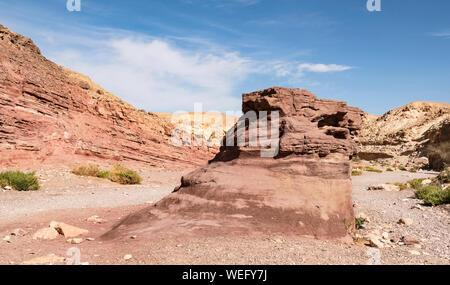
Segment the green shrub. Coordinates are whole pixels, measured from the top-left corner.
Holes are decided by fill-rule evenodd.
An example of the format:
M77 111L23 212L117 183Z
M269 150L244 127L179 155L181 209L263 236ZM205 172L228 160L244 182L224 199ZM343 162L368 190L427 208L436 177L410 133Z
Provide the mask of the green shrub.
M403 166L399 166L398 169L402 171L407 171L407 169Z
M367 220L361 217L357 217L356 219L355 217L355 227L357 230L362 229L364 224L366 221Z
M21 191L38 190L40 187L38 180L39 179L35 176L35 172L25 173L21 171L8 171L0 173L0 186L2 187L9 186L16 190Z
M114 182L122 184L140 184L142 180L141 176L135 171L126 168L120 165L114 165L109 173L109 179Z
M370 172L382 173L384 171L377 169L376 169L372 167L365 167L364 170Z
M73 168L71 172L76 175L83 176L87 176L98 177L100 171L98 166L96 165L89 164L88 166L83 165L76 167Z
M391 168L387 168L386 171L391 172L395 171Z
M98 172L97 177L101 178L108 179L110 174L109 171L102 170Z
M422 186L422 181L426 179L424 178L417 178L419 179L414 179L407 182L411 185L411 187L416 190L417 190L421 188Z
M416 198L421 199L423 200L425 205L429 205L433 206L450 203L450 189L444 190L442 190L440 186L423 186L416 191Z
M362 171L357 170L353 170L352 172L352 176L361 176L363 174Z

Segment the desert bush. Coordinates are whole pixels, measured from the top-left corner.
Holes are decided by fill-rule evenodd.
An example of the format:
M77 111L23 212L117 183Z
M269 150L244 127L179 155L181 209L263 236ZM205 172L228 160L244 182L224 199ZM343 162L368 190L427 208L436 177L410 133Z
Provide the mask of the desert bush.
M364 170L370 172L382 173L383 171L379 169L376 169L372 167L365 167Z
M101 178L108 179L110 174L109 171L102 170L98 172L97 177Z
M76 175L83 176L87 176L98 177L98 176L100 172L99 167L96 165L88 164L90 165L84 165L78 166L73 168L71 172Z
M391 168L387 168L386 171L391 172L395 171Z
M450 203L450 189L444 190L442 190L440 186L424 186L419 188L416 192L416 198L421 199L423 200L425 205L429 205L433 206Z
M414 179L407 182L412 186L410 187L416 190L420 189L422 186L422 181L426 179L424 178L417 178L419 179Z
M357 217L356 219L355 217L355 227L357 230L362 229L364 224L366 221L367 220L361 217Z
M111 169L109 173L109 179L114 182L122 184L140 184L142 180L141 176L135 171L126 168L120 165L114 165Z
M352 170L352 176L361 176L363 174L362 171L356 170Z
M110 180L117 183L124 184L137 184L141 183L142 179L137 172L117 164L111 167L110 171L104 170L100 170L97 165L86 165L88 166L83 165L76 167L72 169L72 173L82 176L88 176L101 178Z
M40 187L38 180L39 179L35 176L35 172L25 173L21 171L8 171L0 173L0 187L9 186L16 190L21 191L38 190Z
M398 169L402 171L407 171L407 169L403 166L399 166Z

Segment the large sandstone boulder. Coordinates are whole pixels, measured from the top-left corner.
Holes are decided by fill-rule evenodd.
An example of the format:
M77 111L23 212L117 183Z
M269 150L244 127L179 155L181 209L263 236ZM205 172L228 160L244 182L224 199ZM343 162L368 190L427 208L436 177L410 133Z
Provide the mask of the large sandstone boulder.
M432 168L439 169L446 163L450 163L450 104L444 103L415 102L390 111L382 116L377 116L369 114L364 115L360 133L358 137L358 157L365 160L374 160L391 165L395 164L408 167L414 167L431 166Z
M105 235L106 239L124 235L132 235L133 232L152 234L159 232L180 232L186 235L193 231L230 233L243 232L285 233L319 238L336 239L345 237L354 220L352 204L350 171L352 156L356 155L357 147L352 137L357 134L361 120L362 110L348 106L343 102L319 99L307 90L274 87L264 90L243 95L243 109L244 117L229 131L219 154L207 165L183 177L180 185L174 192L155 205L130 216ZM259 146L251 145L248 140L256 129ZM254 120L244 120L253 110L259 116ZM272 157L268 156L269 146L276 145ZM247 121L245 132L239 132L239 127ZM236 145L241 137L247 138L243 145ZM266 119L269 129L263 129ZM277 130L280 136L272 136ZM278 124L272 124L278 117Z

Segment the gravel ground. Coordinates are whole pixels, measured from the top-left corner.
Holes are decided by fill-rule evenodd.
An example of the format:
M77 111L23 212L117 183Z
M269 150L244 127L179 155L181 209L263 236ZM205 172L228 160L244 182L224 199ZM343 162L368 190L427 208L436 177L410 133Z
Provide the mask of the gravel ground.
M39 191L30 191L26 192L14 191L4 191L0 190L0 222L5 223L13 219L29 216L39 212L61 209L72 209L106 207L116 207L121 206L154 203L170 193L179 183L181 177L186 171L179 172L147 171L140 171L143 177L143 181L142 185L136 185L126 186L117 184L105 179L90 177L80 177L72 174L69 169L53 169L49 170L41 170L36 173L40 180L41 188Z
M38 241L31 239L31 234L40 228L48 226L50 221L57 220L89 230L89 235L95 241L86 241L75 246L81 251L81 261L91 264L368 264L372 248L358 243L343 243L308 239L294 236L275 236L269 235L247 236L184 236L171 238L157 237L150 239L142 239L138 236L127 240L101 241L99 237L127 215L147 206L144 201L156 201L169 193L178 182L183 173L155 171L144 177L144 185L136 187L121 187L102 180L74 177L66 171L61 174L61 169L39 173L44 181L42 190L35 192L0 192L1 217L0 221L0 264L19 264L26 260L50 254L66 257L67 250L74 246L67 243L63 237L48 241ZM365 173L361 176L353 178L353 197L355 205L355 213L363 212L369 219L365 229L356 232L363 237L366 233L386 234L396 242L385 241L383 248L378 251L380 264L450 264L450 222L448 206L430 207L421 206L416 208L420 201L415 199L413 191L407 190L398 192L368 191L367 186L389 182L403 182L415 178L436 176L436 173L421 172L412 173L399 172ZM27 233L24 237L10 236L9 241L1 240L15 228L23 228ZM108 220L101 224L86 223L86 217L97 215ZM403 235L420 242L415 245L402 245L397 242ZM396 224L400 218L411 218L414 223L408 226ZM128 260L123 259L125 254L131 254L132 258Z
M417 254L428 256L433 256L445 260L448 265L450 262L450 209L449 205L433 207L429 207L421 205L421 200L415 199L414 190L406 190L397 192L377 191L367 191L367 186L388 182L392 183L399 182L403 183L415 178L435 177L438 173L428 172L409 173L401 171L396 172L383 172L382 174L370 173L366 173L362 176L357 177L353 177L353 199L355 204L355 214L363 213L368 217L370 222L366 224L366 229L362 231L362 234L377 231L381 234L385 232L389 234L390 238L397 240L404 236L412 238L420 242L414 249L407 249ZM402 251L396 252L395 248L408 248L405 246L399 246L394 243L389 243L386 245L394 248L388 251L393 254L393 258L400 258L399 254L403 254ZM408 226L403 224L398 224L399 219L406 218L412 219L413 224Z

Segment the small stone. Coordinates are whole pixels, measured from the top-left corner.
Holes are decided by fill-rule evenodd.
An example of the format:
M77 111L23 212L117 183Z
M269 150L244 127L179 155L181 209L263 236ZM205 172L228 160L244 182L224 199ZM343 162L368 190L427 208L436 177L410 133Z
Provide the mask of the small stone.
M368 243L369 246L373 247L380 248L380 249L384 247L383 243L381 241L377 235L373 234L367 234L365 238Z
M81 262L80 265L89 265L89 262Z
M48 227L47 228L43 228L39 230L32 235L32 239L36 240L38 239L47 240L51 240L56 239L59 235L58 230L57 232L54 228Z
M70 238L72 239L68 239L67 242L71 244L81 244L84 240L81 238Z
M382 233L382 238L385 240L389 240L389 233L385 232Z
M3 241L10 242L11 238L11 237L12 236L8 235L4 237L3 240Z
M130 235L130 239L136 239L138 237L135 235L131 236Z
M10 186L5 186L4 189L10 191L8 190L12 190L12 187Z
M53 228L59 233L63 235L67 238L72 238L77 237L81 235L85 235L89 233L89 231L84 229L79 228L74 226L59 222L52 221L50 224L50 227Z
M369 190L382 190L391 192L392 191L400 191L400 187L396 185L390 184L380 184L378 185L369 186L368 189Z
M21 237L26 235L27 233L26 231L20 228L18 228L14 230L11 233L11 235L15 236L19 236Z
M131 254L128 254L124 255L123 259L124 257L124 260L128 260L132 259L132 255Z
M93 216L92 216L86 219L87 222L91 222L95 224L99 224L107 222L106 221L105 219L98 217L100 216L95 215Z
M432 183L432 180L428 179L426 179L422 181L421 184L424 185L428 185Z
M87 241L95 241L95 238L86 238Z
M412 205L411 209L417 209L422 211L426 210L419 204L417 204L413 206Z
M401 239L402 242L406 245L412 245L419 244L421 243L417 240L411 237L405 236L404 235Z
M413 224L413 220L410 218L401 218L400 220L399 218L398 224L403 224L408 226Z
M412 255L420 255L422 254L418 251L414 250L410 250L409 253Z

